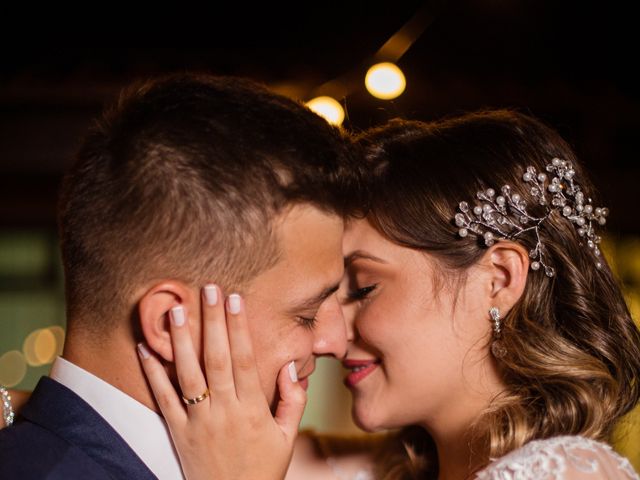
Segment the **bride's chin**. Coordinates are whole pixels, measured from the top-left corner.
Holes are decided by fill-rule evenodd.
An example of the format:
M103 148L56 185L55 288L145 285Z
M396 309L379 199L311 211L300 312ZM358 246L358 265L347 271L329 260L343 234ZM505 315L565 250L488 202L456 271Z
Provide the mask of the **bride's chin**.
M385 428L377 417L373 413L371 409L354 403L352 409L352 417L355 424L361 429L370 433L376 432Z

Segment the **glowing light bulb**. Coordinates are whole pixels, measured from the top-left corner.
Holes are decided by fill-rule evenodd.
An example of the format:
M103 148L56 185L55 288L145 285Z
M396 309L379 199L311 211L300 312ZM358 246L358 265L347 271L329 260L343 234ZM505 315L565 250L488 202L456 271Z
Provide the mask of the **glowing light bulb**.
M339 126L344 122L345 113L340 103L331 97L325 96L319 96L306 103L308 107L317 114L324 118L328 122L333 125Z
M393 99L402 94L406 86L406 79L399 67L392 63L384 62L372 66L368 71L365 78L365 85L370 94L377 98L388 100Z

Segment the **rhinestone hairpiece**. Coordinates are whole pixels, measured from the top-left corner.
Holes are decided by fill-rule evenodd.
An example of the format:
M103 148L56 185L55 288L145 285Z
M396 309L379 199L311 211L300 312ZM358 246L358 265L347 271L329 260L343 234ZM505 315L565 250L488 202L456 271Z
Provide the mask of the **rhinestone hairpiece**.
M477 192L477 198L481 204L472 207L466 202L460 202L454 219L460 237L465 237L472 233L482 237L486 246L490 246L500 239L513 240L530 231L535 232L536 246L528 253L532 261L530 266L533 271L544 268L545 274L550 277L555 276L555 269L546 263L543 244L539 232L542 223L556 210L573 224L584 243L595 255L597 269L602 267L599 245L601 238L595 233L594 224L605 225L609 212L607 208L593 208L591 197L586 199L579 185L574 181L575 171L570 162L555 157L545 168L551 178L549 183L547 173L542 172L538 173L534 167L528 166L522 178L529 188L532 196L536 199L538 204L545 207L545 214L541 217L534 216L527 212L527 204L518 193L512 193L510 185L504 185L498 195L492 188Z

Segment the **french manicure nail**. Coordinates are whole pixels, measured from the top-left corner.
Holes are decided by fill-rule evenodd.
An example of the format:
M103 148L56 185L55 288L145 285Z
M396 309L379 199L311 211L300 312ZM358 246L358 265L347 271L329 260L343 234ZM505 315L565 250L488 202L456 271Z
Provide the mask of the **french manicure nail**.
M295 383L298 381L298 377L295 362L293 361L289 364L288 368L289 374L291 381Z
M237 314L240 313L241 307L241 299L240 295L236 294L231 294L228 298L229 308L229 312L233 314Z
M181 305L177 305L171 309L171 318L175 326L180 326L184 325L185 321L185 316L184 307Z
M150 357L150 353L146 347L143 343L139 343L137 346L138 354L139 352L140 357L144 360L148 359Z
M209 306L213 306L217 304L218 300L218 294L216 286L212 284L211 284L204 286L204 292L206 301Z

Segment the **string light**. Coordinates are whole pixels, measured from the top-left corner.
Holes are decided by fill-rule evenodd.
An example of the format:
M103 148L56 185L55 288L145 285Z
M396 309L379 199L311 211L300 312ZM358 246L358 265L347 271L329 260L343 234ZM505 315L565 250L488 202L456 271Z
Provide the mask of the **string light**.
M327 96L319 96L306 103L308 107L317 114L326 119L331 125L339 126L343 123L345 114L344 110L338 101L331 97Z
M403 93L406 87L406 80L404 74L397 65L389 62L383 62L372 66L368 71L365 78L365 85L370 94L377 98L388 100L396 98Z
M397 97L402 94L406 86L406 79L402 71L397 67L397 63L432 23L444 7L437 2L427 2L415 12L412 18L408 21L394 34L381 47L364 65L369 66L375 63L369 70L365 79L367 90L375 97L389 100ZM347 98L362 87L362 81L363 63L339 76L327 81L318 87L307 91L306 95L292 95L296 98L308 98L319 95L329 95L334 98Z

